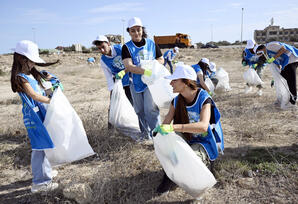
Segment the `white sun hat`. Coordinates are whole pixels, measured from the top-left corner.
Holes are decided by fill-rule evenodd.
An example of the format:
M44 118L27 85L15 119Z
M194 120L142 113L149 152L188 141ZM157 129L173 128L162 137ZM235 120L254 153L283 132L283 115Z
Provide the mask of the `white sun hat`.
M210 66L209 67L212 72L216 72L216 64L214 62L210 62Z
M247 40L247 44L245 48L247 49L251 49L255 47L254 46L256 43L253 39L251 40Z
M209 60L210 59L204 58L201 59L202 62L207 64L210 65Z
M136 26L141 26L142 28L143 25L140 18L136 17L132 17L134 18L129 19L128 24L128 28L130 28Z
M45 61L39 57L39 53L38 46L34 43L31 41L27 40L23 40L18 42L15 49L13 50L17 53L27 57L29 59L33 62L38 63L45 63Z
M178 53L179 53L179 49L176 45L176 47L174 47L175 52Z
M169 76L164 77L164 78L172 80L181 79L187 79L194 80L194 82L197 78L197 75L193 68L188 65L182 64L178 64L180 65L177 65L175 70L173 74Z
M104 42L109 42L108 38L106 36L102 35L98 35L94 41L92 42L93 44L97 41Z

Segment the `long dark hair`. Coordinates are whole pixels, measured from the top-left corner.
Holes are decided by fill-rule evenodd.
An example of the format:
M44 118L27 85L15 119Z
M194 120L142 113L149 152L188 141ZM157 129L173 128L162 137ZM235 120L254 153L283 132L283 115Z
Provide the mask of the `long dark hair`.
M178 100L176 106L174 115L174 119L173 123L176 124L187 124L189 123L189 119L186 107L186 101L184 97L180 94L178 96ZM198 89L195 81L187 79L182 79L183 84L184 83L193 90L197 90ZM184 138L186 141L190 141L192 137L192 133L182 133Z
M43 87L41 82L43 78L44 80L45 78L46 77L42 74L34 67L30 70L28 66L28 62L29 60L26 56L19 54L15 52L13 57L13 61L11 73L11 87L13 92L24 92L24 90L23 85L22 87L23 82L21 77L18 77L18 74L23 73L27 75L32 74L34 78L38 81L39 85ZM36 65L46 67L44 66L49 66L55 64L59 62L59 60L55 61L57 62L49 63L35 63Z
M146 28L144 27L142 27L142 32L143 30L142 34L142 38L147 38L148 35L147 34ZM129 28L126 29L129 34Z

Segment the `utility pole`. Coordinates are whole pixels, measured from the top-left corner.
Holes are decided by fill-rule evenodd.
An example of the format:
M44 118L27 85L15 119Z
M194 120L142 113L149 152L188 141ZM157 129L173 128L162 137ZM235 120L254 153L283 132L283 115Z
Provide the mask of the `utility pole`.
M121 19L123 25L123 29L122 40L122 45L123 45L125 41L124 40L124 35L125 31L124 27L125 19Z
M240 46L242 49L242 42L243 38L242 40L243 32L243 14L244 8L242 8L242 12L241 25L241 40L240 44L241 42Z

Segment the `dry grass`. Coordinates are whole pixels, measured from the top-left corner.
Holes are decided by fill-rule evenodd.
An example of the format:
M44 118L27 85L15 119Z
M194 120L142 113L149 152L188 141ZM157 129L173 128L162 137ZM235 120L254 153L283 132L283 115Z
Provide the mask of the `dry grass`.
M59 174L56 180L60 185L59 189L46 195L40 194L31 195L30 190L31 179L30 166L30 147L22 121L21 108L18 97L9 91L9 75L0 76L0 90L2 94L0 98L1 123L0 128L0 203L75 203L75 201L64 197L62 193L63 188L72 183L88 183L93 190L92 203L198 203L179 188L164 195L158 196L155 191L162 177L161 167L155 155L152 143L137 143L115 130L107 130L107 112L109 101L109 97L103 73L95 66L87 66L85 61L89 55L79 54L60 56L62 64L49 70L59 76L63 83L65 88L64 92L83 121L91 146L98 153L98 157L87 158L58 168ZM298 199L297 179L298 173L297 156L298 148L297 144L298 140L297 111L282 111L276 108L272 104L274 100L274 90L270 88L271 75L266 69L264 74L265 86L263 97L257 97L255 93L243 95L244 85L241 74L244 70L240 65L241 51L236 48L221 48L216 49L193 50L181 49L179 59L189 64L194 64L202 57L206 57L215 62L218 67L222 67L229 73L232 90L227 93L214 95L214 99L221 113L226 146L225 154L218 159L216 163L218 182L216 186L205 193L202 203L295 203ZM245 179L252 175L253 186L244 186L240 184L241 179ZM54 61L55 57L45 56L46 60ZM11 60L11 56L7 56L7 64ZM2 61L6 58L2 56Z

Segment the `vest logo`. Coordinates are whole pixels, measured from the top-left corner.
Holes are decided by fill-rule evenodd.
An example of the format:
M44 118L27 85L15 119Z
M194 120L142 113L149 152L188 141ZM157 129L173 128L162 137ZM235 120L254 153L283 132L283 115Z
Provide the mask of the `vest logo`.
M198 122L200 119L200 115L196 112L190 111L186 111L188 112L189 122L192 123Z
M117 68L122 70L123 69L125 68L123 64L121 56L116 56L113 60L113 66Z
M145 50L147 49L144 49L140 50L137 54L137 55L140 61L141 60L153 60L153 52L151 51Z

